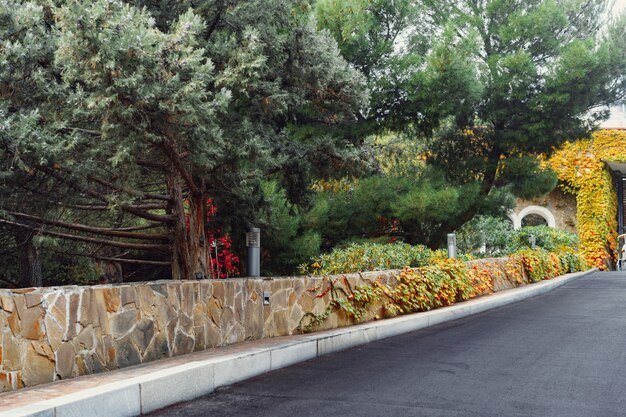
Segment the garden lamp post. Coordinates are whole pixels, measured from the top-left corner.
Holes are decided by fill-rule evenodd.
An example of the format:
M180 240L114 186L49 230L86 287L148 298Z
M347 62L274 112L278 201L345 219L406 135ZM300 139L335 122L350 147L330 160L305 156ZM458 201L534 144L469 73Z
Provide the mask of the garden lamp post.
M254 227L249 229L248 233L246 235L247 257L247 276L252 277L260 277L260 229Z
M448 256L448 257L453 259L456 258L457 244L456 238L456 234L454 233L449 233L447 236Z

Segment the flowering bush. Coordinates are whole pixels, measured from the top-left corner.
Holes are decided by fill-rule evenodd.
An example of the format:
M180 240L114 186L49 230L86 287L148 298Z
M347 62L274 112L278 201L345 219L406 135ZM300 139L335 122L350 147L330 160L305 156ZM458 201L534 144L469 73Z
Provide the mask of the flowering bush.
M211 277L221 279L239 275L239 266L240 262L239 257L232 252L232 241L229 235L222 235L223 231L219 226L208 232L208 244L211 249L208 261L211 273ZM207 199L207 223L211 221L217 214L217 208L212 199ZM186 227L189 228L189 218L188 203L185 201L185 207Z
M586 261L577 253L564 248L556 252L549 252L541 248L529 249L522 250L514 254L513 258L518 260L525 270L530 280L534 282L555 277L567 273L580 271L586 269Z
M556 264L550 252L540 248L535 249L525 249L518 252L514 255L520 261L524 268L529 279L533 282L537 282L543 279L547 279L558 275L558 267L560 264L557 257Z

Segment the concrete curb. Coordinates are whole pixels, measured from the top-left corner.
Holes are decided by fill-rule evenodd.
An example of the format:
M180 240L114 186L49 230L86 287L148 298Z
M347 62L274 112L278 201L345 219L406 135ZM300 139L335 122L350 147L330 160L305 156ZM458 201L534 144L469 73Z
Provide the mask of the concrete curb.
M121 381L42 401L0 413L0 417L132 417L211 393L217 388L233 384L261 374L331 353L469 316L543 294L569 282L596 271L594 270L566 275L464 302L445 308L315 333L264 340L261 346L256 345L212 357L205 360L197 360Z

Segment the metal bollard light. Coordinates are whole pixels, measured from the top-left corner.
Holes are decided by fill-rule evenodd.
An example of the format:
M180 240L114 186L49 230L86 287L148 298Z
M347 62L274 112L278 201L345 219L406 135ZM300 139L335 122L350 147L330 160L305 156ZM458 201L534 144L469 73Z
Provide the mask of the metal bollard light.
M456 238L456 234L454 233L449 233L447 236L448 256L448 257L453 259L456 258L457 246Z
M250 228L249 232L246 234L247 258L247 276L252 277L260 277L260 228Z

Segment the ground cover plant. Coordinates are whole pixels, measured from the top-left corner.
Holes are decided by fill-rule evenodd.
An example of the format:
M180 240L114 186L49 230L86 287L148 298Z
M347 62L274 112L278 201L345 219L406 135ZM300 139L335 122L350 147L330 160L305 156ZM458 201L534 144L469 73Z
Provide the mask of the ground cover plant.
M420 267L443 261L448 257L446 250L432 250L422 245L411 245L402 242L390 243L379 243L365 242L363 243L352 243L342 247L336 247L332 251L314 257L299 267L299 273L307 275L329 275L359 272ZM557 253L578 253L578 239L575 234L545 226L528 226L515 231L509 226L501 227L508 219L501 222L497 219L484 217L475 223L483 227L479 229L467 227L459 233L459 258L465 261L478 258L512 256L531 247L530 236L534 236L537 249ZM486 241L486 250L481 253L481 247ZM489 241L482 240L487 236L491 237ZM485 225L495 225L495 230Z
M404 267L393 284L386 283L379 279L371 283L357 286L352 288L346 279L339 277L327 277L324 284L314 289L320 297L330 293L331 299L326 310L320 313L307 312L300 321L299 330L303 332L311 331L324 322L333 311L342 311L356 322L368 319L376 319L429 310L446 306L493 292L493 281L506 274L509 281L521 285L527 282L536 282L552 278L566 273L582 271L588 269L585 260L575 251L564 249L554 252L550 252L542 248L520 250L512 254L502 263L491 261L469 263L461 260L431 257L430 264L415 268Z

